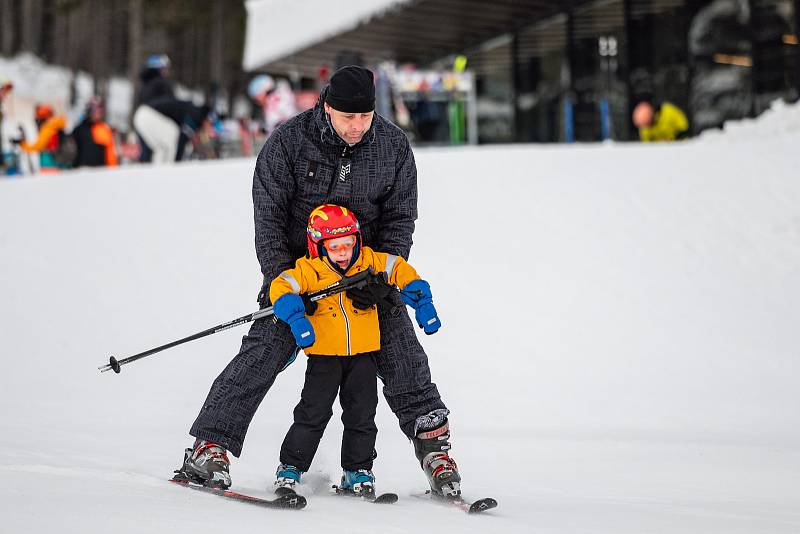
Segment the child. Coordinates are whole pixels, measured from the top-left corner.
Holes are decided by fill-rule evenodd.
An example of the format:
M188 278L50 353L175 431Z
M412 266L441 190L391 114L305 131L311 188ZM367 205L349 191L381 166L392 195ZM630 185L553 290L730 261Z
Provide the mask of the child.
M322 289L339 280L371 268L376 272L386 272L389 284L400 287L403 300L415 309L416 320L428 335L434 333L442 326L433 305L429 286L403 258L375 251L362 245L359 225L354 215L344 207L326 204L312 210L307 227L308 256L297 260L295 268L285 271L272 281L269 292L275 316L288 324L298 344L309 358L300 403L294 408L294 421L282 444L276 482L276 493L283 494L293 490L302 473L309 469L325 428L332 414L332 405L339 390L344 427L340 462L344 471L340 488L357 495L374 496L374 476L371 470L376 455L374 448L377 431L374 420L377 404L376 365L372 354L381 348L377 309L358 310L343 292L319 300L315 311L307 316L302 294Z

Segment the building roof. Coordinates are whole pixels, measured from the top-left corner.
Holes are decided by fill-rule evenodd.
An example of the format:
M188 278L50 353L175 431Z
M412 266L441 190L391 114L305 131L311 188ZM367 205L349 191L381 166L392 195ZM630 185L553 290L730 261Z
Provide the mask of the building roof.
M246 71L259 70L288 71L293 69L276 69L271 66L283 58L295 56L306 49L341 34L350 32L369 23L386 12L411 2L410 0L246 0L247 24L243 66Z
M322 65L334 66L337 55L343 52L358 53L368 65L387 59L423 64L463 51L484 41L513 31L556 14L570 5L584 3L579 1L525 0L357 0L341 1L347 8L347 17L343 18L344 10L331 9L337 2L277 0L251 0L247 3L248 27L245 68L278 72L294 72L314 76ZM257 28L269 28L261 38Z

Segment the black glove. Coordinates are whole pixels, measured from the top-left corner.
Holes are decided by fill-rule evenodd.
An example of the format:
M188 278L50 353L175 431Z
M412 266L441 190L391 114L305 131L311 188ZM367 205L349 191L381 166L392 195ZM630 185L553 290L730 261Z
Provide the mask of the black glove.
M301 295L305 308L305 315L311 316L315 313L318 307L318 302L310 300L306 294ZM264 309L270 305L269 300L269 286L264 286L258 296L257 302L258 302L260 309Z
M354 287L346 291L346 294L353 302L354 307L360 310L366 310L380 302L385 300L395 288L382 281L375 281L367 284L361 288Z
M318 307L318 303L316 301L312 301L306 294L301 295L305 308L305 314L308 316L312 316L316 311Z

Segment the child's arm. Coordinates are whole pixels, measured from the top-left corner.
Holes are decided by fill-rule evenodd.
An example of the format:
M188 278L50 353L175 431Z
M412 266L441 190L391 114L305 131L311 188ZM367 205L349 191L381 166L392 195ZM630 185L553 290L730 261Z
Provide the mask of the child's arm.
M401 257L388 255L385 273L386 271L389 284L395 285L400 288L404 287L414 280L420 280L421 278L415 269L405 260Z
M309 289L307 280L304 274L304 266L300 263L306 260L302 258L296 261L295 268L284 270L271 282L269 290L270 302L275 303L281 297L288 293L292 293L298 295L308 292Z
M315 333L313 327L305 314L305 305L300 295L308 291L308 285L304 276L302 267L299 262L303 259L297 261L296 268L284 271L273 280L270 285L270 299L273 303L274 315L289 325L297 343L302 348L307 348L315 342Z
M429 283L422 279L413 267L401 257L383 253L374 252L375 258L374 262L376 269L387 273L389 284L398 286L401 290L401 296L405 303L415 309L415 317L419 326L423 328L426 334L430 335L438 331L442 324L432 303L432 295Z

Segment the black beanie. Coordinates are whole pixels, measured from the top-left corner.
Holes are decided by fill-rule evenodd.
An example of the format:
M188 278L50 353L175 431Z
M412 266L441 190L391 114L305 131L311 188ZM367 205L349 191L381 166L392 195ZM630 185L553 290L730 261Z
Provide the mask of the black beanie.
M329 89L325 102L337 111L348 113L365 113L375 110L375 90L373 73L369 70L359 66L350 65L340 68L331 76Z

